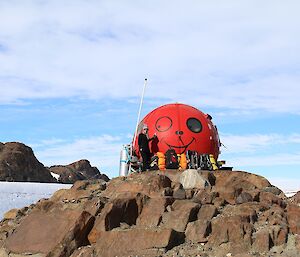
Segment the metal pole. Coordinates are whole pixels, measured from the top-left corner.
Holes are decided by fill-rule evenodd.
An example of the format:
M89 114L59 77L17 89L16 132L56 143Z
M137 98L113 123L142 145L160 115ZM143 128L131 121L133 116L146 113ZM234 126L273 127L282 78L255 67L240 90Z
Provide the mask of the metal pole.
M141 98L139 110L137 120L135 131L133 145L134 147L137 132L140 118L142 106L143 105L143 101L145 90L147 83L147 78L145 78L144 85L142 93L142 97Z
M134 145L135 145L137 132L140 119L141 112L142 108L143 102L145 91L145 90L147 83L147 78L145 78L144 83L141 99L139 108L137 120L134 136L133 142L130 153L131 157L133 153L133 149ZM130 162L129 169L129 174L131 170L131 164Z

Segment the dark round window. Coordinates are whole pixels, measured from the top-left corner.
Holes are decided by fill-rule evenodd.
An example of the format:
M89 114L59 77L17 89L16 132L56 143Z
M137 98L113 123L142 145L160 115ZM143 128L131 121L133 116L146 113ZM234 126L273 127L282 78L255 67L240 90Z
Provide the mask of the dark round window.
M168 116L164 116L162 117L161 117L157 120L155 125L157 130L160 132L164 132L168 130L172 126L172 122L171 118L167 117Z
M189 118L187 121L187 126L192 132L197 133L201 132L202 130L202 126L201 122L198 119L194 118Z

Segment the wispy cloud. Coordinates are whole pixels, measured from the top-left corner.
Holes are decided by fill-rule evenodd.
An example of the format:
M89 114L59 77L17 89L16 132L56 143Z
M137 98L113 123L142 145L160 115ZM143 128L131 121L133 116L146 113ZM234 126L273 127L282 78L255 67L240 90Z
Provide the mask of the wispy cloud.
M279 134L259 134L241 135L221 134L221 140L225 147L224 151L228 153L250 153L256 152L262 150L267 147L271 147L271 148L282 145L287 145L296 144L300 146L300 134L281 135Z
M299 2L292 0L284 3L280 1L271 2L251 1L227 1L223 3L216 1L205 2L193 1L187 2L175 1L153 1L141 4L135 1L90 1L78 0L67 3L56 1L15 1L1 1L0 45L5 47L5 51L0 51L0 77L2 90L0 103L12 103L24 99L77 96L91 98L111 97L124 98L139 96L142 79L149 76L151 88L147 95L165 97L173 101L181 101L196 105L247 110L261 109L276 112L300 113L299 89L300 21L298 17Z
M288 154L286 153L263 155L258 154L254 156L235 157L233 158L229 161L230 164L236 167L257 167L274 166L272 167L280 166L297 165L297 167L300 163L300 152L296 153L292 153Z
M228 165L234 167L234 169L238 169L245 170L253 168L258 169L262 172L269 169L273 169L273 173L279 172L282 173L282 169L286 169L286 175L287 177L296 172L297 174L297 168L300 164L300 134L250 134L248 135L223 135L221 138L226 148L222 148L221 158L226 160Z
M57 139L43 140L35 144L30 144L33 148L38 159L44 164L49 166L54 165L65 165L81 159L88 159L91 163L91 165L97 166L100 170L100 171L105 173L111 177L113 176L117 176L118 172L118 168L120 152L122 146L122 142L120 137L116 137L108 135L100 135L102 136L76 139L71 142L66 142L65 140Z

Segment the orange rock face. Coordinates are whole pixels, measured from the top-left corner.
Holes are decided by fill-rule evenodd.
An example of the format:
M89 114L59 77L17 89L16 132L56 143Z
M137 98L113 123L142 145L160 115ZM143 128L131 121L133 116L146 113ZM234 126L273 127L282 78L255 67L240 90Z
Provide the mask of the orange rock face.
M285 197L279 189L273 186L264 178L250 173L235 171L199 172L200 176L209 181L210 187L184 189L180 182L180 171L167 172L153 171L114 179L109 182L98 180L81 181L74 184L71 189L58 191L49 199L44 199L35 204L25 208L11 211L0 224L0 254L5 257L22 256L33 254L40 256L104 257L121 256L162 256L166 257L177 256L277 256L299 256L300 208L295 202Z
M52 251L62 242L68 243L75 242L74 248L75 247L87 242L87 228L93 223L94 217L87 212L73 211L69 210L63 211L58 210L58 211L47 213L37 210L29 214L20 224L17 228L8 238L5 243L8 250L15 253L22 253L26 252L35 253L43 253L47 254Z

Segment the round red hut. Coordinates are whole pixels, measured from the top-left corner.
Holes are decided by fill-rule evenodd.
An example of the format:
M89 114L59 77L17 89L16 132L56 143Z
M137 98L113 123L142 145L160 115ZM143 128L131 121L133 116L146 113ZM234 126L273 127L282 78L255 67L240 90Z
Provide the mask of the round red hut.
M191 106L185 104L176 103L172 104L166 104L155 109L145 116L138 126L138 131L136 136L138 136L144 124L147 124L148 128L149 137L153 137L154 133L158 137L150 142L150 148L152 153L161 152L165 152L169 149L174 149L177 154L185 153L188 150L195 151L201 154L213 154L214 158L217 160L219 154L220 142L216 126L212 122L212 117ZM137 140L135 140L134 148L137 153L138 145Z

